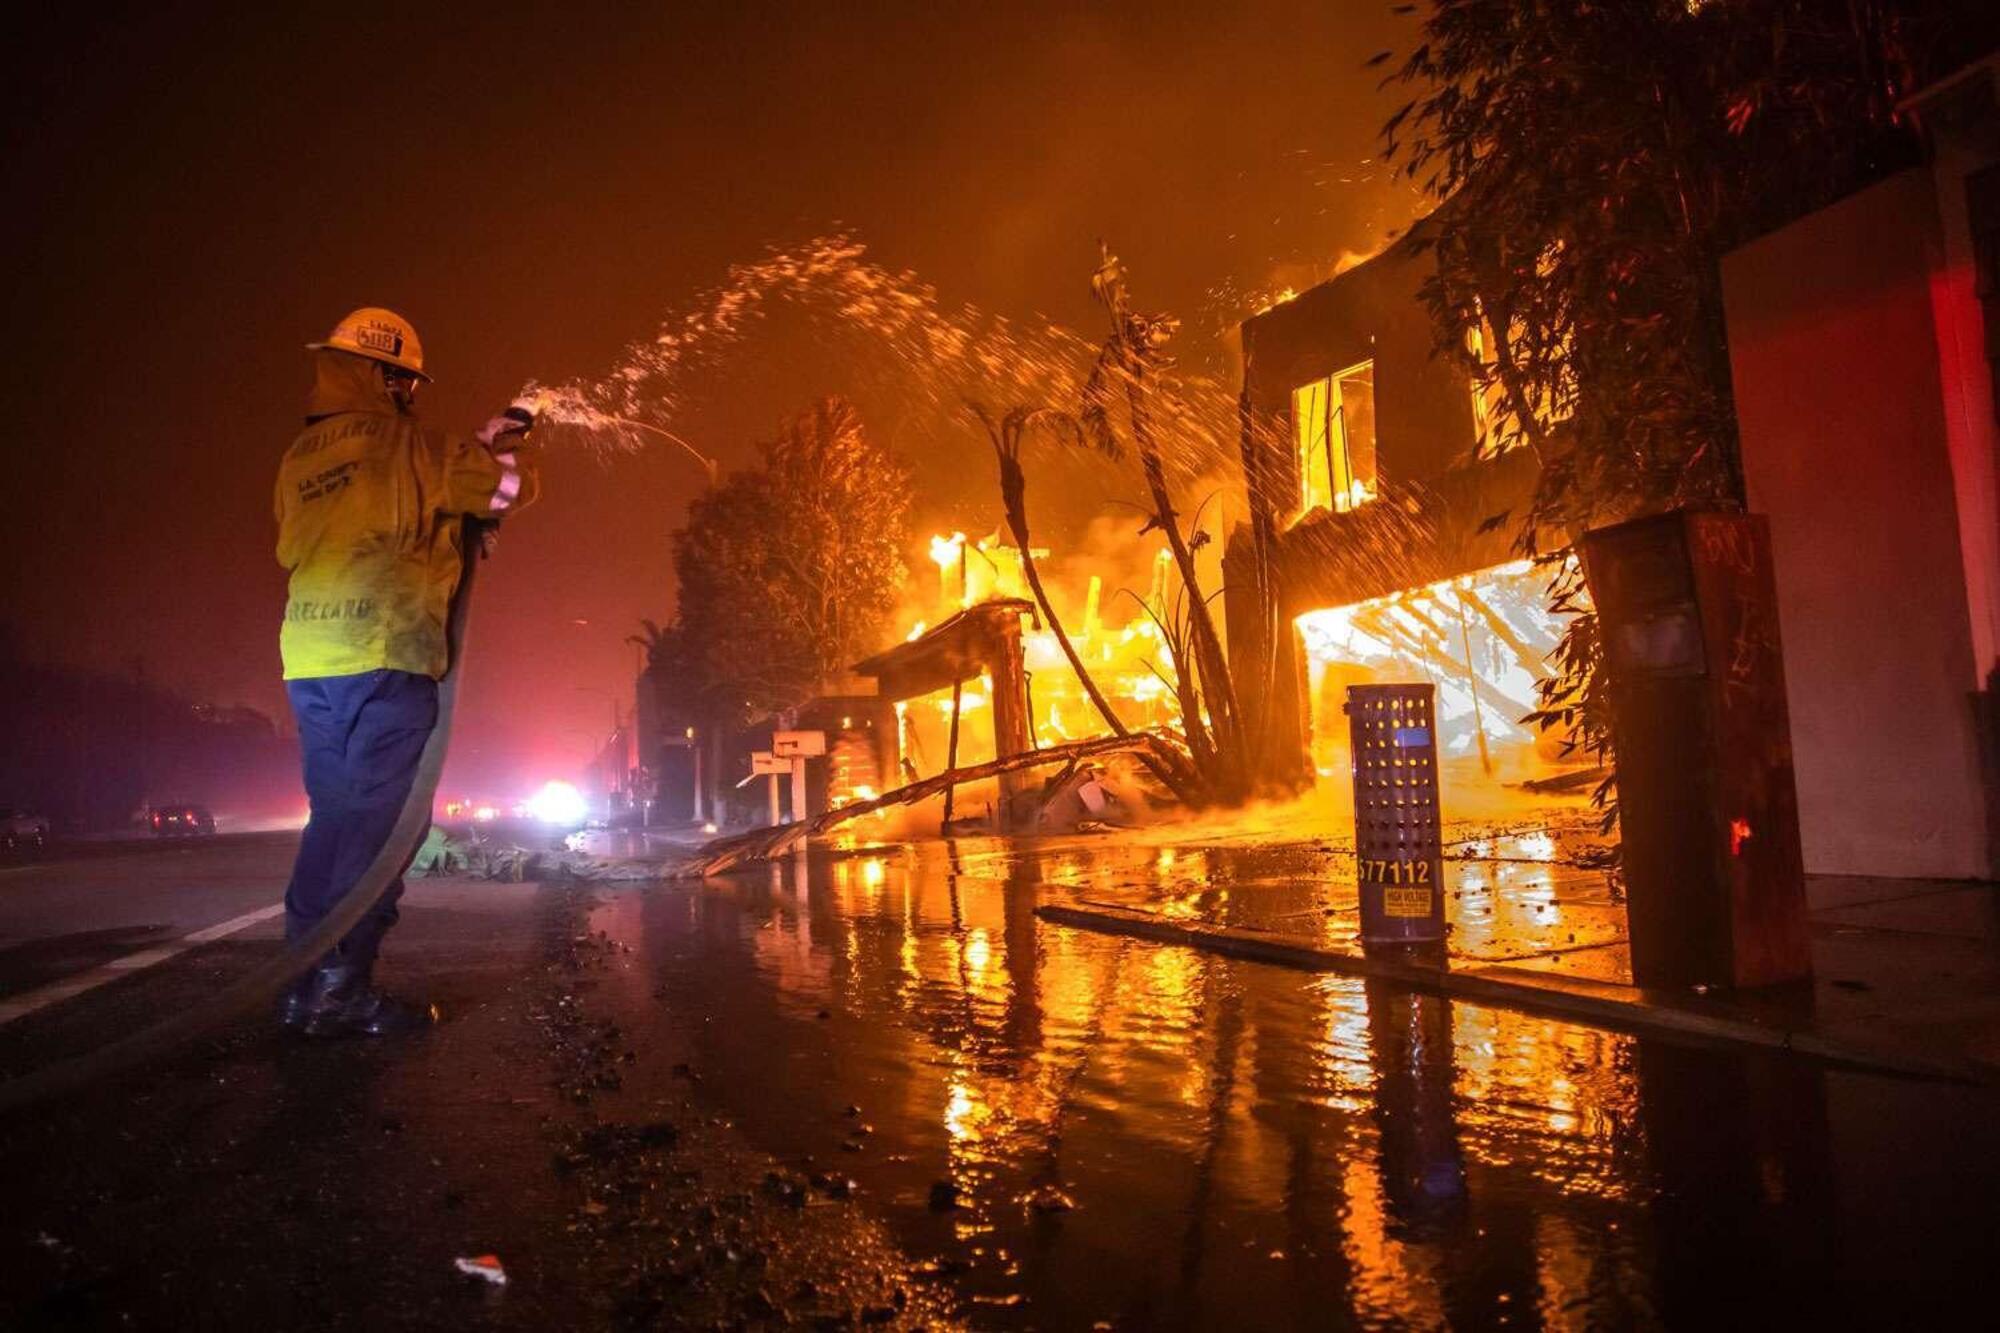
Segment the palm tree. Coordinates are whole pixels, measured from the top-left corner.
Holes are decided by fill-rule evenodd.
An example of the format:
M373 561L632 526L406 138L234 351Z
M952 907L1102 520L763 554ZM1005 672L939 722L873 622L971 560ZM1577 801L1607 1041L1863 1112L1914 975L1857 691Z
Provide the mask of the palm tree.
M1158 527L1165 537L1184 588L1188 632L1202 707L1184 711L1183 723L1195 754L1209 753L1215 759L1211 776L1223 790L1239 795L1247 792L1248 770L1239 724L1240 710L1208 599L1202 592L1194 556L1195 544L1182 532L1168 485L1152 408L1155 385L1173 361L1162 350L1178 326L1171 316L1141 314L1130 309L1121 262L1100 243L1101 262L1092 279L1092 293L1110 316L1111 328L1084 389L1080 426L1103 450L1115 449L1114 411L1121 386L1126 420L1154 508L1147 528Z
M971 402L967 406L983 426L994 449L999 468L1003 506L1008 526L1020 553L1024 575L1037 606L1081 684L1112 732L1121 738L1130 734L1088 671L1049 600L1033 555L1025 498L1025 475L1021 460L1022 447L1037 430L1071 449L1093 446L1115 458L1118 452L1115 440L1088 432L1076 417L1048 407L1016 406L998 417L981 403ZM1173 767L1151 755L1141 761L1180 798L1193 802L1197 796L1197 784L1184 767Z

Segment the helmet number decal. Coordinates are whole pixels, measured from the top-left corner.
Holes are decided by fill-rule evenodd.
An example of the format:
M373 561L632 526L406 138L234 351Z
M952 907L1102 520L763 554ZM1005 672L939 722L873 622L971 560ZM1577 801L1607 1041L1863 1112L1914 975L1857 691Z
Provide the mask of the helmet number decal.
M376 324L356 326L354 337L357 346L393 356L401 356L403 347L403 335L397 330L388 326Z

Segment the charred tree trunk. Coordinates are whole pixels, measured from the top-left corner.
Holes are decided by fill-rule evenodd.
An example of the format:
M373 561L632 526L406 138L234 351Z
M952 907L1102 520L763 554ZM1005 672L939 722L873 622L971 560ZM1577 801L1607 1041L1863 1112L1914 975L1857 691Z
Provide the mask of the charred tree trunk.
M948 740L942 824L948 829L954 816L955 783L950 780L957 768L957 763L962 697L962 681L954 680L952 690L952 712Z
M1019 458L1028 431L1040 427L1072 445L1080 444L1086 435L1074 417L1046 408L1015 407L997 420L982 406L974 402L967 405L983 425L994 448L999 469L1003 506L1010 532L1020 553L1024 575L1036 604L1083 689L1116 739L1132 735L1090 674L1051 603L1034 559L1025 499L1025 474ZM1206 765L1172 764L1151 751L1139 756L1150 772L1178 798L1191 805L1205 804L1207 793L1197 775L1206 772ZM1183 714L1198 724L1198 714Z
M1010 528L1021 550L1023 572L1040 612L1086 692L1112 732L1120 737L1129 734L1128 728L1117 715L1086 668L1049 600L1028 545L1028 536L1025 525L1015 526L1011 511L1009 515Z
M1179 526L1152 417L1153 374L1172 363L1161 351L1178 324L1172 317L1141 315L1130 310L1121 263L1101 244L1101 263L1092 280L1092 292L1110 316L1111 330L1083 392L1083 425L1108 447L1113 438L1112 411L1121 386L1127 420L1153 506L1153 521L1163 532L1187 598L1186 614L1201 704L1183 717L1191 738L1203 726L1199 709L1205 705L1213 760L1205 776L1232 799L1248 795L1248 772L1239 704L1216 626L1196 569L1193 548Z

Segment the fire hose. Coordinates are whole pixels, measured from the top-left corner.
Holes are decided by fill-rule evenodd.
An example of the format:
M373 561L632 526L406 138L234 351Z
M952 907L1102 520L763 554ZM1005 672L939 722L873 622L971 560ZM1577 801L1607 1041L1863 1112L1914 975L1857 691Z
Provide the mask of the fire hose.
M127 1072L179 1046L273 1003L280 991L302 977L357 924L407 866L427 828L450 738L482 530L491 525L485 520L467 518L461 535L462 571L447 614L447 667L439 683L437 718L421 752L413 783L389 836L368 867L339 903L301 940L199 1003L150 1027L89 1052L0 1083L0 1114L68 1095L108 1077ZM509 409L518 419L531 420L525 410Z

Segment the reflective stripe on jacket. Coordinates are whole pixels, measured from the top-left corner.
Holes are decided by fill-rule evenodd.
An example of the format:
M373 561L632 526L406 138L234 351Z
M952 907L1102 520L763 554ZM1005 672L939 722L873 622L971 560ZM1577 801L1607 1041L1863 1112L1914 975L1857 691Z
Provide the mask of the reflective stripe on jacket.
M398 411L370 361L338 351L316 352L316 382L308 403L307 426L285 453L276 482L277 559L291 573L281 643L285 679L346 675L384 668L440 677L446 668L445 618L461 571L461 516L496 518L532 502L538 481L531 450L504 436L498 454L472 439L430 429Z

